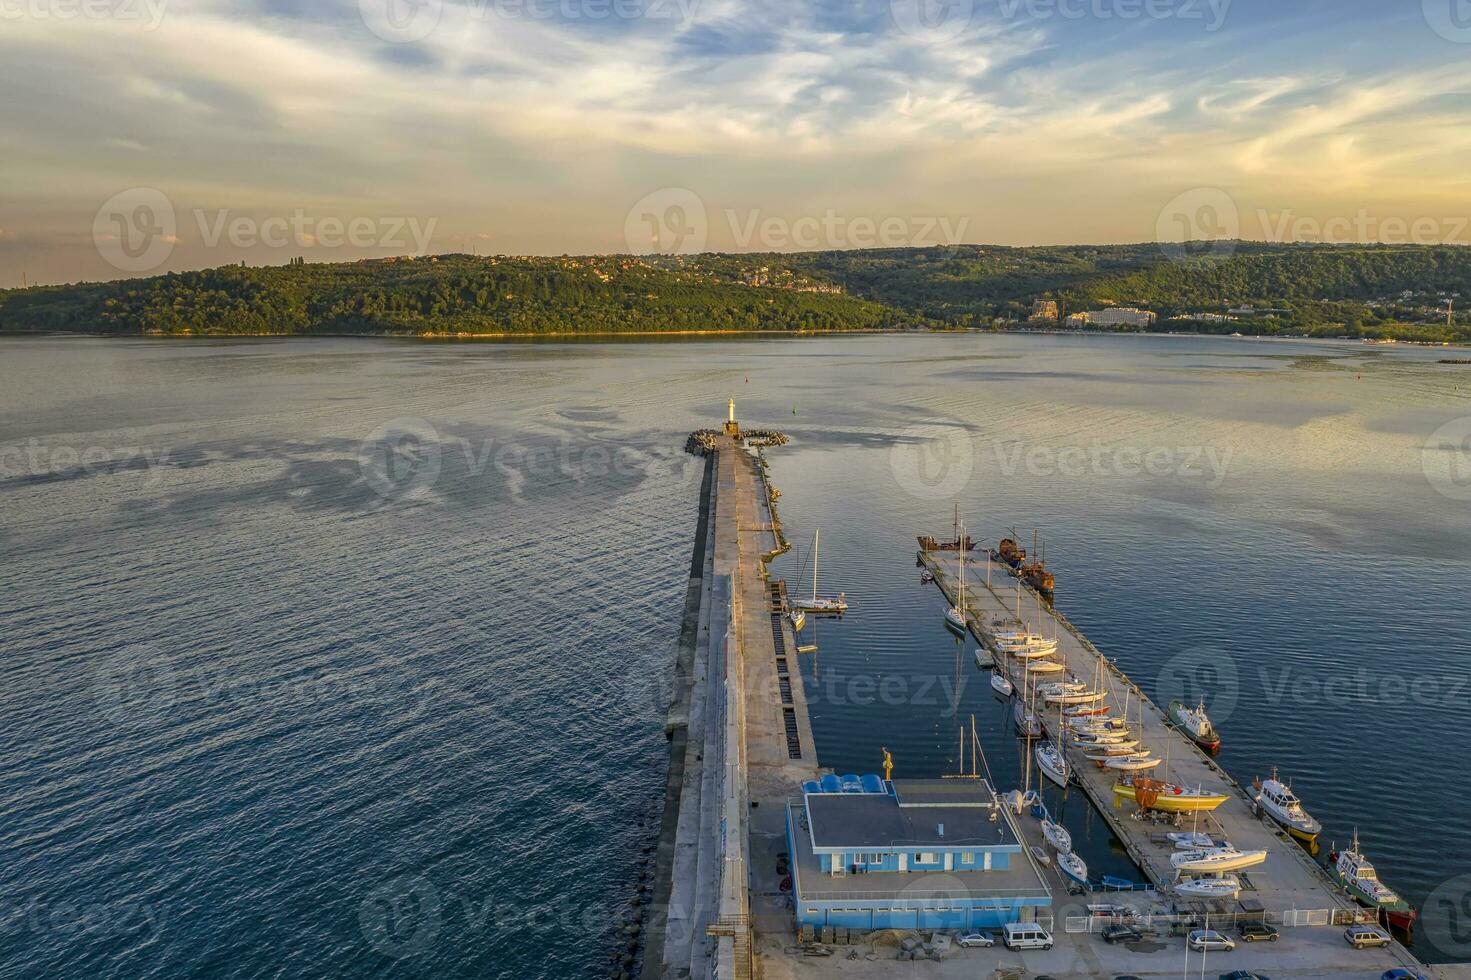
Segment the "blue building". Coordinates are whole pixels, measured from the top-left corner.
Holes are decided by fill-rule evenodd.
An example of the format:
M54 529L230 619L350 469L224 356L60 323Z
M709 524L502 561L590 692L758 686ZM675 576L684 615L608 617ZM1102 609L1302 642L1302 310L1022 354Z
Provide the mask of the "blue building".
M983 779L881 781L878 777L827 777L820 783L806 783L802 798L788 802L786 825L798 926L840 926L861 931L880 929L985 929L1035 918L1038 909L1052 906L1051 892L1024 846L1011 815Z

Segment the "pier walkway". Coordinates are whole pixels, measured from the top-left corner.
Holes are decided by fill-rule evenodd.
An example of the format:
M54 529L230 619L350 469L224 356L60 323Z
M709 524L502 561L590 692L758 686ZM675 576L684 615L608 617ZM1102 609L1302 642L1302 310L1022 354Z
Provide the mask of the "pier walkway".
M690 977L746 978L752 976L753 927L791 931L791 912L776 872L778 854L784 850L784 805L794 788L818 773L793 633L773 601L765 563L780 550L780 534L770 507L768 487L758 461L728 437L716 437L701 518L704 554L698 584L692 575L691 598L698 594L697 625L681 653L667 729L671 738L671 786L678 770L678 805L667 815L659 852L657 889L645 955L644 980Z

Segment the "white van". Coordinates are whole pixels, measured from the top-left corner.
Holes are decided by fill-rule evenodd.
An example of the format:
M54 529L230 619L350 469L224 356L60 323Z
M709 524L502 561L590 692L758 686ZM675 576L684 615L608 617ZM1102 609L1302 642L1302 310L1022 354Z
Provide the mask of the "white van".
M1053 938L1037 923L1007 923L1004 927L1004 943L1007 948L1013 950L1035 949L1050 950L1053 945Z

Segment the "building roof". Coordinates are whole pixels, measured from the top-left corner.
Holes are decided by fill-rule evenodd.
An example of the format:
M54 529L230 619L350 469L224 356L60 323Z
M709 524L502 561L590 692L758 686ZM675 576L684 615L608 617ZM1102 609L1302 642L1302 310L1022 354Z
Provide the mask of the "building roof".
M806 808L813 847L855 849L993 847L1019 847L1005 820L999 818L991 789L982 782L895 781L896 795L851 793L807 795Z

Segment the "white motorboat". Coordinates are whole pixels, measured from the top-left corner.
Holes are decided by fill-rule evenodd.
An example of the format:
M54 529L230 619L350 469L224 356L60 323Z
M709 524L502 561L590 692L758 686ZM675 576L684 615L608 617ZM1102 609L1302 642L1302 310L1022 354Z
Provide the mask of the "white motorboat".
M991 682L991 686L996 693L1005 697L1011 697L1014 693L1015 689L1012 683L1001 670L997 670L992 672ZM977 656L979 660L979 652Z
M1086 888L1089 887L1087 866L1083 859L1074 853L1070 852L1058 855L1058 866L1067 877Z
M1293 836L1312 844L1321 832L1321 823L1305 811L1301 803L1288 786L1279 781L1275 767L1269 780L1254 783L1254 799L1257 805Z
M1177 849L1211 849L1217 847L1211 835L1197 832L1171 832L1165 836L1171 841Z
M1049 741L1045 741L1038 744L1034 750L1037 763L1042 773L1059 786L1066 788L1069 780L1069 771L1067 762L1063 753L1055 744Z
M1051 865L1051 858L1044 848L1034 845L1029 848L1030 852L1039 865L1046 867Z
M1065 827L1049 819L1042 819L1042 833L1047 842L1060 853L1066 853L1072 851L1072 842L1070 834Z
M799 631L804 627L806 619L806 615L805 611L799 608L793 608L788 612L788 617L794 629Z
M1217 873L1237 871L1263 864L1268 856L1266 850L1240 851L1233 847L1221 847L1208 849L1179 851L1171 856L1172 867L1178 872L1193 873Z
M1233 899L1238 896L1241 888L1240 879L1233 875L1224 875L1220 877L1208 877L1178 882L1173 886L1176 893L1185 897L1211 899Z

